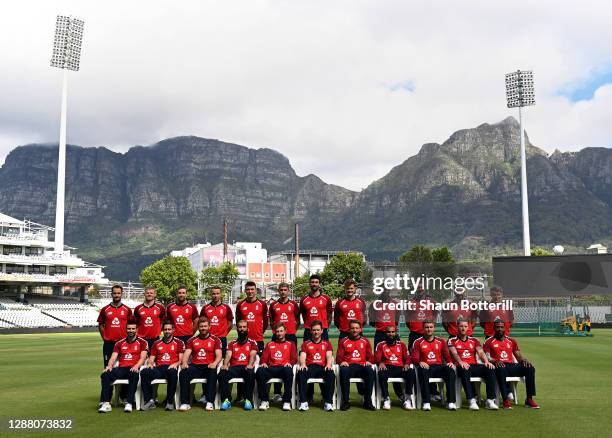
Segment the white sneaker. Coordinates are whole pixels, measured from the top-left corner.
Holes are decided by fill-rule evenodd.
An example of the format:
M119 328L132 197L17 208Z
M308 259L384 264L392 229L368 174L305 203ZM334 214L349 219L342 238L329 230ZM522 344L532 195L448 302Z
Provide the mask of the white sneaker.
M423 411L431 411L431 407L430 403L423 403L422 408Z
M457 407L455 403L450 403L447 405L447 409L450 410L457 410Z
M112 411L112 407L110 403L108 402L102 402L98 410L99 413L107 413Z
M281 402L282 400L282 395L280 394L274 394L272 400L272 402Z
M512 392L510 392L509 394L508 392L507 399L510 400L512 402L514 402L514 396Z
M188 404L181 404L178 409L180 411L189 411L191 408L192 407Z
M283 403L283 408L282 406L283 411L291 411L292 407L291 408L291 404L290 402L287 402Z
M443 400L441 395L437 394L431 396L431 400L435 402L438 402Z
M268 410L269 408L269 402L267 401L263 401L260 403L259 410L264 411Z
M487 409L494 410L498 410L499 408L495 402L495 401L491 399L487 399L485 404L486 408Z
M210 402L207 402L205 407L206 411L214 411L214 404Z
M385 410L390 410L391 408L391 402L389 398L386 398L383 402L383 407L381 407Z
M409 396L404 400L403 407L404 409L409 410L413 410L415 409L412 403L412 401L410 397Z
M307 411L309 410L309 406L308 402L302 402L304 403L300 403L299 407L299 411Z
M170 403L167 403L165 407L166 412L167 411L171 411L174 410L174 405Z
M469 410L478 411L479 409L478 403L477 402L475 398L473 398L469 400Z
M203 396L201 397L196 401L199 403L206 404L206 399L205 395L201 395Z
M124 412L129 413L133 412L132 411L132 404L130 403L126 403L124 408Z
M156 408L156 404L154 399L150 399L143 407L142 405L142 410L144 411L151 410Z
M330 412L334 410L333 405L329 403L325 403L324 406L324 411Z

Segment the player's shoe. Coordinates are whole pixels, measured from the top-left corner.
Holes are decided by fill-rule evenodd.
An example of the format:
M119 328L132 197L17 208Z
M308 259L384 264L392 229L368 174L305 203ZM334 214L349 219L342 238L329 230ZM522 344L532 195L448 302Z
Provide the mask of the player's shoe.
M259 410L261 411L265 411L269 409L269 402L267 401L263 401L260 403Z
M244 410L245 410L249 411L253 409L253 405L250 400L245 400L244 403L244 407L243 405Z
M422 410L425 411L431 411L431 404L429 403L423 403L422 406Z
M473 398L469 400L469 410L478 411L479 409L478 403L477 402L475 398Z
M292 410L291 403L289 402L284 402L283 405L282 410L285 411L290 411Z
M363 404L364 409L372 411L375 411L376 409L369 400L368 402Z
M206 402L206 397L207 396L203 395L197 400L197 402L202 404L206 404L207 400Z
M403 404L403 408L406 410L414 410L415 408L412 403L411 397L409 396L407 396L404 401Z
M348 402L343 402L340 407L340 410L345 411L349 410L350 408L350 403Z
M330 403L325 403L324 406L324 411L329 412L333 411L334 409L332 404Z
M274 394L272 400L272 402L281 402L282 400L282 395L280 394Z
M507 399L503 401L503 408L508 410L513 409L512 405L512 401L509 399Z
M436 402L441 402L443 400L442 396L438 394L435 394L431 396L431 401Z
M132 404L130 403L126 403L124 407L124 412L127 413L131 413L132 411Z
M514 396L514 395L511 391L509 394L508 392L507 399L508 399L513 402L515 401Z
M498 410L499 408L498 406L493 399L487 399L485 403L486 410L487 409L494 410Z
M448 403L447 408L449 410L453 410L453 411L457 410L457 407L455 403Z
M229 409L232 407L231 402L227 399L225 399L220 408L221 411L224 411Z
M190 410L191 408L192 407L188 404L181 404L178 409L180 411L185 412Z
M305 411L309 410L309 406L308 402L302 402L304 403L300 403L298 410L301 411Z
M171 403L167 403L165 407L166 412L167 411L171 411L174 410L174 405Z
M540 406L531 398L527 398L525 401L525 406L532 409L540 409Z
M151 410L156 408L155 400L153 399L152 399L142 406L142 410L144 411Z
M107 413L112 411L112 407L110 403L108 402L103 402L100 406L98 410L99 413Z
M385 410L390 410L391 408L391 401L389 397L385 398L383 402L383 407L381 407Z
M214 404L210 402L207 402L205 408L206 411L214 411L215 407L214 409Z

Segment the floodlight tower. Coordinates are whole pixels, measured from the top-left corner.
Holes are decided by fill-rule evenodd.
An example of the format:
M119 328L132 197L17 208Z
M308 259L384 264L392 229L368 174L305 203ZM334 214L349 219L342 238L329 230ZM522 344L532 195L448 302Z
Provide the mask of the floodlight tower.
M52 57L50 65L63 70L63 77L59 147L57 189L54 251L60 254L64 249L64 216L65 194L66 150L67 87L68 77L68 70L78 71L83 33L84 21L69 16L57 15L56 26Z
M522 109L525 106L530 106L535 105L535 98L533 80L533 71L516 71L505 75L507 104L508 108L513 108L518 107L519 113L520 135L521 171L522 218L523 226L523 236L524 256L530 256L530 240L527 185L526 156Z

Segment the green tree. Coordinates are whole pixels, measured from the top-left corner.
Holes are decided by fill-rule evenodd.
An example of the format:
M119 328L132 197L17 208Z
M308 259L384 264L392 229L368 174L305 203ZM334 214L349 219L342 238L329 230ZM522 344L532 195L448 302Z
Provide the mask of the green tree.
M168 256L156 261L142 270L140 278L144 286L154 286L157 290L157 296L160 301L167 303L174 299L177 288L181 285L186 285L189 298L195 298L197 291L197 275L190 265L189 260L185 257L178 257Z
M331 258L329 262L321 273L323 288L328 295L335 298L343 295L343 282L348 279L354 279L359 285L362 281L367 267L362 255L350 252L348 253L340 253Z
M531 256L551 256L555 254L553 252L541 247L535 247L531 249Z
M207 297L209 291L212 286L216 286L221 287L223 294L226 295L230 293L239 275L239 272L236 266L231 261L226 261L217 266L210 266L203 269L200 276L201 286L207 290Z
M414 246L408 251L399 257L399 262L404 263L431 263L433 260L432 252L429 248L421 245Z
M307 294L309 290L309 281L310 273L306 273L294 279L292 286L292 290L295 297L301 297Z

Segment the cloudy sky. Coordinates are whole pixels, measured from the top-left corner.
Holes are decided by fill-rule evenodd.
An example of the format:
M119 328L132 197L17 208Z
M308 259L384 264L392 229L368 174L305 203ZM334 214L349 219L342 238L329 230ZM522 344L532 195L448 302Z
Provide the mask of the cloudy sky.
M23 143L58 141L62 71L49 67L56 14L71 14L86 21L80 72L70 74L68 142L123 151L134 145L149 145L170 136L195 135L256 147L270 147L288 156L299 175L315 173L326 181L359 190L419 150L424 142L442 142L456 130L499 121L515 113L505 107L504 73L519 69L534 69L538 105L527 110L526 127L533 143L547 150L575 150L587 146L612 147L612 5L599 1L384 1L287 1L106 1L102 2L22 0L2 3L0 11L0 164L11 149Z

